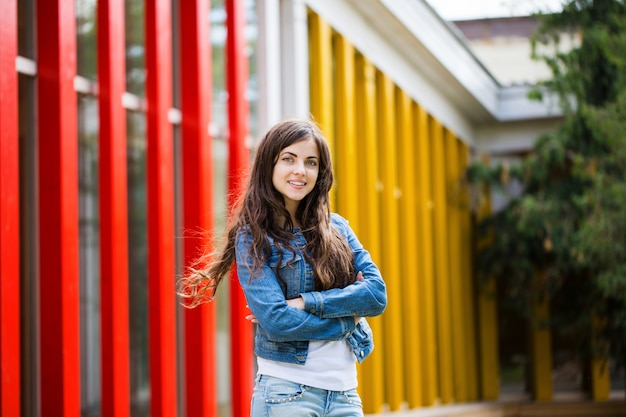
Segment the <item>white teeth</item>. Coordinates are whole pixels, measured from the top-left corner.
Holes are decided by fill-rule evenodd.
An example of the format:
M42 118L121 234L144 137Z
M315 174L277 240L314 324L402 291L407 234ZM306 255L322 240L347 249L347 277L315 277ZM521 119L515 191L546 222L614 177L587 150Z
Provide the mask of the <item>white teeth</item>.
M289 183L293 185L299 186L303 186L306 184L302 182L300 182L290 181Z

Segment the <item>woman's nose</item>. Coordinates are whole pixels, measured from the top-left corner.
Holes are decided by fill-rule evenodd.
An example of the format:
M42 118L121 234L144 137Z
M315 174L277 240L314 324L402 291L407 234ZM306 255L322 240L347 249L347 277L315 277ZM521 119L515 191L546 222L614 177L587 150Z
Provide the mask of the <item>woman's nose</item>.
M297 163L294 168L293 172L296 174L300 175L304 175L305 173L304 164L300 163Z

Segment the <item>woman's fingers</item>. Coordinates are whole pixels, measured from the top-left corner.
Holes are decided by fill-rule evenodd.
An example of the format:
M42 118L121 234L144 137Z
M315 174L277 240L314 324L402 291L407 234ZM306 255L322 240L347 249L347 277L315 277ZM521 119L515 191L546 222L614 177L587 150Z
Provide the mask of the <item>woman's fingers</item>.
M256 317L252 314L245 316L245 319L250 321L252 323L258 323ZM247 306L245 307L249 309L249 305L245 305Z

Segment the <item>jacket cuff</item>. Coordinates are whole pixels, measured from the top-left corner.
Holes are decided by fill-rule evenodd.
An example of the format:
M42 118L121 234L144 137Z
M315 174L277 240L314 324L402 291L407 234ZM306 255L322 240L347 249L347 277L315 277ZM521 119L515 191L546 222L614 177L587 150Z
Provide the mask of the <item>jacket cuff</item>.
M304 311L322 318L322 298L320 292L307 292L300 294L304 301Z

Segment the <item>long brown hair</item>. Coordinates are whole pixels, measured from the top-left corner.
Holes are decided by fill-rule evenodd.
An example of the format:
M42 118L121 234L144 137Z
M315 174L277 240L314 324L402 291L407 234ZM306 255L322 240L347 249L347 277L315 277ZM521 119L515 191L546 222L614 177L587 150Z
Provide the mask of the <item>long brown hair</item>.
M262 265L269 251L271 237L279 250L281 261L286 252L297 252L290 241L293 236L293 222L284 204L284 198L273 186L272 179L274 166L281 150L295 143L313 138L319 151L319 173L314 189L299 203L296 215L307 242L304 254L307 261L313 266L316 291L337 287L342 288L354 282L355 278L352 250L343 236L331 225L329 193L334 181L330 151L324 136L314 122L306 120L287 120L274 125L262 139L258 146L244 197L227 228L226 243L222 250L214 254L208 254L199 260L199 265L208 265L208 268L191 268L178 283L177 293L181 296L183 305L193 307L213 299L216 290L222 279L230 270L235 260L235 248L237 235L244 228L248 228L252 239L250 250L253 261L251 278Z

